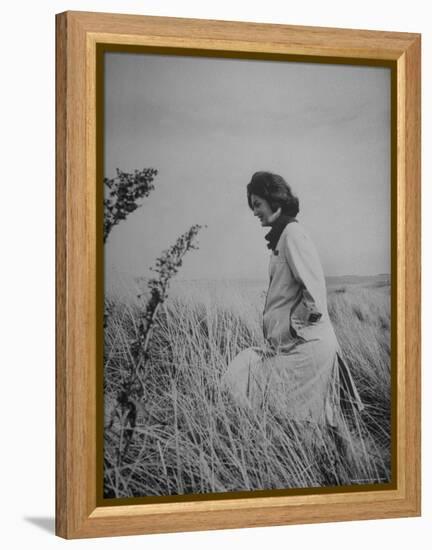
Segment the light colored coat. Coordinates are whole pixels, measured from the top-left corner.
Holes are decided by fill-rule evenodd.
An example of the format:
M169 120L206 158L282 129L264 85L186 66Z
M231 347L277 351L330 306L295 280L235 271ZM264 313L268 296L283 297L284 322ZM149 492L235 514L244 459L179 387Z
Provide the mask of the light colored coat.
M340 392L362 409L361 402L349 371L342 358L342 354L328 313L326 285L324 275L316 248L302 225L295 220L285 227L270 258L269 273L270 280L263 315L263 330L266 343L266 348L249 348L241 352L229 365L223 380L237 400L253 407L259 406L266 400L281 413L293 419L335 425L337 416L340 412Z

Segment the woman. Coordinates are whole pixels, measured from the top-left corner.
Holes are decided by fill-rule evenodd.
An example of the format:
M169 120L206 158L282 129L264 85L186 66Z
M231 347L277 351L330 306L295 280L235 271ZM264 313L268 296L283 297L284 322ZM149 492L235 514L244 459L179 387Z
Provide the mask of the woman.
M250 348L243 351L231 362L223 378L223 383L240 404L256 408L267 402L269 406L293 420L336 426L341 406L341 399L363 408L352 378L342 356L328 312L325 280L318 254L312 241L296 218L299 211L299 201L292 193L290 187L281 176L267 172L256 172L247 186L247 198L249 206L263 227L272 227L265 237L271 250L269 272L270 280L263 315L263 331L266 344L264 348Z

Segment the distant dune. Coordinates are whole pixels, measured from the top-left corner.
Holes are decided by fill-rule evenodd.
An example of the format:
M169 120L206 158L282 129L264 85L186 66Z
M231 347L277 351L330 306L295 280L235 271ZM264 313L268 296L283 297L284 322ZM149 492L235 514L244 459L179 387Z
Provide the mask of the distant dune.
M268 279L238 278L226 279L184 279L175 277L171 282L168 294L171 298L176 296L202 298L211 296L218 302L227 304L238 299L247 301L251 303L261 303L265 297L269 282ZM326 277L326 286L329 295L340 292L356 292L365 290L383 293L388 293L390 289L391 278L389 274L379 274L372 276L349 275L341 276L332 276ZM147 279L141 278L135 282L143 296L148 294Z
M326 282L330 284L363 284L374 283L378 282L390 284L390 274L376 274L378 275L364 276L354 275L334 276L330 276L326 277Z
M338 288L350 287L374 289L379 290L385 290L390 287L391 282L391 278L390 274L379 274L372 276L360 276L356 275L336 276L332 276L326 277L327 288L330 292Z

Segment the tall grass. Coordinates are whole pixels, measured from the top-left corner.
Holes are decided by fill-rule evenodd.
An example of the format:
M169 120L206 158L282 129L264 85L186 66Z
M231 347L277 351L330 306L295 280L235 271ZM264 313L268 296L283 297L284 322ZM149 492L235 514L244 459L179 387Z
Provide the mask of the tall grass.
M189 293L183 289L164 302L157 316L145 368L145 394L135 403L138 413L134 428L134 436L126 453L119 462L117 450L128 430L119 415L113 416L118 391L133 369L133 352L131 344L138 336L141 308L137 302L107 298L110 313L105 331L105 357L104 390L106 419L104 458L104 492L106 497L154 496L196 493L241 491L388 482L390 478L390 316L388 292L369 289L341 288L329 293L329 311L340 343L365 405L365 410L349 417L337 435L330 429L310 423L297 423L273 410L268 402L259 412L239 408L220 387L220 379L230 360L244 348L263 345L261 321L262 295L258 291L252 301L248 295L227 287L224 300L215 289L200 289L193 284Z

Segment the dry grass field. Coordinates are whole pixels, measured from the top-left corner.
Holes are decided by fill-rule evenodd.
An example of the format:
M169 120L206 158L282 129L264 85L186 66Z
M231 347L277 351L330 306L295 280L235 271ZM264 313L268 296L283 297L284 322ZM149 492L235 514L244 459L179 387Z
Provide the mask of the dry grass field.
M137 414L132 437L120 414L114 415L118 404L117 397L134 361L131 345L137 334L142 305L138 299L106 295L108 310L104 356L104 396L106 418L104 460L104 496L109 497L153 496L330 486L389 482L391 473L390 432L390 289L388 276L372 277L331 278L327 280L329 311L340 344L365 406L364 411L349 416L337 439L327 427L301 425L274 413L270 408L253 412L239 408L220 387L220 378L230 360L244 348L262 345L261 319L266 283L258 281L173 281L168 299L159 310L145 364L145 393L136 406ZM127 440L127 452L118 453Z

